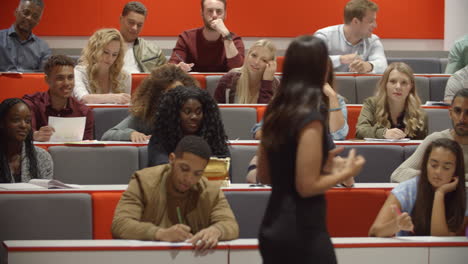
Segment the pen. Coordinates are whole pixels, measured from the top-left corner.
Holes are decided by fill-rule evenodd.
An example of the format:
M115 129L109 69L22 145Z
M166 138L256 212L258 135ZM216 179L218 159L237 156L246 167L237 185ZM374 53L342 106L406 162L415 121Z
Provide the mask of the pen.
M186 63L184 61L178 53L174 52L175 55L180 61Z
M183 221L180 209L180 207L176 207L177 214L178 220L180 224L184 224L184 221Z

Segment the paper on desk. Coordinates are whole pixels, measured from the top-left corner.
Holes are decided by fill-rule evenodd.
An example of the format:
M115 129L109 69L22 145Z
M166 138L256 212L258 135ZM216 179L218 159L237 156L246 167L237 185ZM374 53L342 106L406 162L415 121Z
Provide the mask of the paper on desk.
M51 142L74 141L81 141L83 138L86 120L86 117L59 117L49 116L48 126L54 127L55 131L50 139Z
M410 138L394 139L390 139L374 138L364 138L365 141L369 141L382 142L405 142L410 141Z

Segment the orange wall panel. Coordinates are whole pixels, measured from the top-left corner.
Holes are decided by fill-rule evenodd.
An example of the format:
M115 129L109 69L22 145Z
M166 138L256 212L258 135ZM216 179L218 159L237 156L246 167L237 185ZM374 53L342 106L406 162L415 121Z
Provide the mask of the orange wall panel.
M343 8L347 0L314 1L302 0L290 0L286 2L279 0L261 1L242 0L228 1L226 24L229 29L241 36L293 37L303 34L310 34L323 27L342 23ZM35 30L36 35L49 36L89 36L98 28L119 26L119 17L123 6L128 0L85 0L75 1L47 0L43 18L41 22ZM381 9L377 15L378 28L375 33L384 38L443 39L444 35L444 0L395 0L391 1L375 0ZM200 4L198 0L186 1L162 1L140 0L147 6L149 13L142 34L144 36L176 36L184 30L201 26L202 22L200 15ZM18 2L14 0L2 1L2 7L0 11L0 28L7 28L14 22L13 14Z

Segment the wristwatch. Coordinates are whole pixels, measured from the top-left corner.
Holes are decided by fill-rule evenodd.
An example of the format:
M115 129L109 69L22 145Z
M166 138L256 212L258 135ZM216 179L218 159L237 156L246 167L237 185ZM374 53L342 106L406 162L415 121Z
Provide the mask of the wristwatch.
M232 35L230 31L228 34L223 37L223 40L232 40Z

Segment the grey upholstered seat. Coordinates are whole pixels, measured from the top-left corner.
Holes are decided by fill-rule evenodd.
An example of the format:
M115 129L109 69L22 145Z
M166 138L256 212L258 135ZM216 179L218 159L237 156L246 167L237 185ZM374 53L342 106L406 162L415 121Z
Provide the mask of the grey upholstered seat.
M95 139L100 139L105 132L119 123L129 115L128 108L117 108L93 108L94 116L94 133Z
M217 87L219 81L223 75L209 75L207 76L206 77L206 89L210 95L214 97L215 91Z
M92 239L92 208L91 195L84 193L73 193L59 194L55 193L53 194L4 194L0 195L0 241L7 240L43 240L54 239L58 240L63 239Z
M448 109L430 108L426 108L423 110L425 110L428 116L428 134L430 134L434 132L441 131L450 128L452 128L452 122L450 118L449 119L449 114Z
M442 73L441 64L441 62L439 58L387 58L388 64L392 63L393 62L403 62L407 64L413 69L414 73Z
M404 155L404 160L408 159L414 152L417 148L420 145L408 145L403 147Z
M445 90L449 77L431 77L430 79L429 77L430 83L430 100L433 101L442 101L444 100L444 96Z
M251 128L256 124L257 120L257 113L255 107L221 107L220 111L226 134L227 134L228 138L233 140L238 139L247 140L252 139Z
M148 147L146 146L140 146L142 147L138 147L139 166L139 169L142 169L148 167Z
M374 95L377 88L377 85L381 77L382 76L357 76L356 78L355 76L356 84L356 103L358 104L362 104L365 99Z
M132 146L93 147L80 147L58 146L48 148L54 162L54 178L67 183L80 184L127 184L132 174L139 168L138 149Z
M250 146L234 145L230 145L231 157L231 165L232 171L231 179L232 183L245 183L246 181L247 170L250 162L253 157L256 153L258 146Z
M351 76L337 76L335 79L335 83L336 87L335 87L338 93L347 99L347 104L355 104L357 103L356 96L356 84L355 77Z
M239 238L257 238L261 222L263 218L266 208L270 194L270 191L224 191L225 195L232 209L238 223L240 232Z
M404 152L402 146L390 145L345 145L345 150L339 155L346 156L351 148L355 148L358 154L363 155L366 160L366 162L362 170L355 179L356 182L373 183L386 182L390 182L391 173L403 162Z

